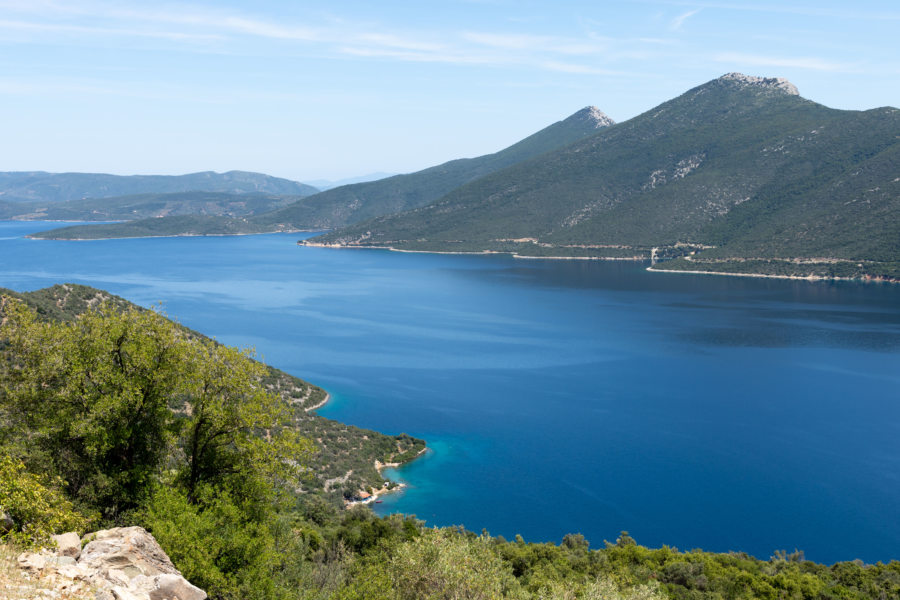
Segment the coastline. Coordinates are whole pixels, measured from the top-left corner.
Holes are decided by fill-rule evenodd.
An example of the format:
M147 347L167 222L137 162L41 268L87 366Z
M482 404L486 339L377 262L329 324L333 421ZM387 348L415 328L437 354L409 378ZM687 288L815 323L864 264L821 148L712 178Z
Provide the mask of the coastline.
M697 270L661 269L655 269L651 267L646 268L647 272L658 273L691 274L762 278L794 280L813 282L816 281L847 281L865 283L900 283L900 280L887 278L873 277L867 277L857 278L853 277L827 276L810 275L806 276L786 275L779 275L759 273L743 273Z
M320 248L343 249L366 249L387 250L391 252L448 255L465 255L476 256L506 254L518 259L579 260L596 260L629 261L638 262L650 259L644 257L613 257L591 256L540 256L522 255L512 251L487 250L475 251L451 251L398 249L391 246L357 245L348 246L344 245L309 243L304 243L302 239L297 245Z
M326 391L326 395L324 399L319 403L313 406L309 407L304 407L305 412L309 412L315 410L324 406L330 401L331 397L330 393Z
M344 249L376 249L407 253L458 255L471 255L475 256L499 254L508 254L513 258L527 260L588 260L640 262L650 260L645 257L553 256L539 256L521 255L512 251L494 251L490 250L466 252L462 251L438 251L397 249L389 246L370 246L358 245L348 246L332 244L305 243L301 240L298 245L321 248ZM645 270L652 273L694 274L795 280L804 281L847 281L865 283L900 283L900 279L894 279L876 276L866 277L850 277L809 275L805 276L767 274L763 273L741 273L716 271L666 269L656 269L652 265Z
M126 239L145 239L168 238L193 237L236 237L243 236L264 235L282 233L305 233L314 232L320 230L293 229L289 230L248 233L220 233L198 234L187 233L183 234L156 235L136 236L107 237L89 238L49 238L35 237L32 235L26 235L25 238L37 241L80 241L84 242Z
M345 506L349 507L354 505L375 503L381 496L402 490L410 486L404 482L390 482L395 485L389 488L383 485L380 489L373 489L372 493L368 498L351 501L345 501ZM387 468L397 468L403 465L408 464L419 458L428 452L429 448L426 446L410 459L402 463L383 463L376 459L374 465L377 472L383 477L382 471Z

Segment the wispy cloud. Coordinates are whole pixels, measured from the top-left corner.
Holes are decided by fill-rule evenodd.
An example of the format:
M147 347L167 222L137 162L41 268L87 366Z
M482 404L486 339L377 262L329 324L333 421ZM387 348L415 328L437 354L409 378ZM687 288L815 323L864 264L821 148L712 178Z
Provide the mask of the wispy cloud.
M805 6L781 3L776 4L707 1L701 0L636 0L645 4L658 5L683 6L749 12L757 12L779 14L791 14L814 17L825 17L858 20L900 20L900 10L872 9L847 4L843 6L853 6L853 8L832 8L825 6Z
M820 71L830 71L835 72L856 70L847 64L827 61L819 58L811 57L789 57L736 53L719 53L712 58L717 62L770 67L782 67L806 69Z
M676 17L670 22L669 27L670 30L675 31L680 30L686 20L700 12L701 9L695 9L684 13Z
M276 22L245 13L182 4L177 11L154 8L134 8L93 0L60 4L52 0L0 0L0 10L6 9L7 20L0 20L0 30L19 33L18 42L27 42L27 34L56 33L70 37L80 35L88 39L104 36L155 38L194 45L187 50L228 52L248 38L295 43L299 51L313 50L317 53L408 62L429 62L466 65L514 66L573 74L594 74L608 72L603 66L622 57L622 51L653 46L659 42L636 40L616 40L587 33L580 36L535 35L527 32L459 31L448 29L412 33L394 30L378 23L362 23L323 18L308 22ZM32 41L48 42L47 35L38 40L36 35ZM198 43L208 47L197 48Z
M210 41L223 39L221 35L212 34L164 31L114 27L100 27L47 23L41 23L11 20L0 20L0 30L9 32L32 33L38 32L43 33L60 33L98 35L129 37L142 37L166 39L176 41Z
M566 73L592 75L619 75L623 73L617 71L606 69L598 68L586 65L576 64L557 61L544 61L540 66L547 70Z

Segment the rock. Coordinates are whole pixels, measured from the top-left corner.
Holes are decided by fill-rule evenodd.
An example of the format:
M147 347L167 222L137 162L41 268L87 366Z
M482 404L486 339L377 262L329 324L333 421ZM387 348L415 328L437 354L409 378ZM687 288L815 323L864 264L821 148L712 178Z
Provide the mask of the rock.
M723 81L732 82L739 85L747 87L753 87L780 91L792 95L800 95L796 86L786 79L782 78L768 78L744 75L745 74L733 72L724 75L719 78L719 81Z
M11 517L4 511L0 507L0 534L4 534L12 531L15 527L15 523Z
M132 580L131 589L138 590L147 593L149 600L204 600L208 597L205 592L194 586L179 575L169 574L163 574L151 578L139 576Z
M46 565L51 566L56 568L76 565L76 560L70 556L51 556L46 558Z
M63 534L50 536L57 543L57 554L61 556L71 557L77 560L81 553L81 540L77 533L73 532Z
M95 600L206 600L207 594L184 579L152 536L140 526L97 531L81 552L77 561L73 556L54 554L46 550L39 553L23 553L18 558L19 567L28 571L34 576L52 584L48 591L49 597L75 597L69 593L90 586L95 590ZM78 538L74 533L55 537L60 554Z
M175 574L181 576L162 549L151 535L141 527L129 527L98 531L92 537L92 541L83 548L78 564L95 570L103 576L114 570L122 571L129 579L140 574L151 576L162 574Z
M17 560L19 568L31 572L41 572L47 565L46 556L36 553L24 552L18 556Z

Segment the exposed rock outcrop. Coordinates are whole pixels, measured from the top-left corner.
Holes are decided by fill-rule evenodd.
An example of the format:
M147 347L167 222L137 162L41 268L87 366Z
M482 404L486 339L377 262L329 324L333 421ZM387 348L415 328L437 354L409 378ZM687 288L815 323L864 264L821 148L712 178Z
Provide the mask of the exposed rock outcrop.
M65 557L70 557L77 560L82 552L81 544L81 540L77 533L73 532L69 532L61 535L50 536L57 545L57 555Z
M207 594L184 579L152 536L140 526L104 530L85 536L86 545L81 549L81 539L73 533L53 537L58 546L56 552L45 550L38 553L24 553L18 557L19 567L40 578L52 578L58 588L68 590L84 586L93 588L96 600L206 600Z
M797 87L785 78L768 78L755 76L751 76L736 72L732 72L719 77L719 81L730 82L746 87L755 87L782 91L790 95L799 95L799 91Z
M595 129L598 129L615 124L615 121L609 117L598 108L595 106L589 106L582 110L588 122L592 123Z

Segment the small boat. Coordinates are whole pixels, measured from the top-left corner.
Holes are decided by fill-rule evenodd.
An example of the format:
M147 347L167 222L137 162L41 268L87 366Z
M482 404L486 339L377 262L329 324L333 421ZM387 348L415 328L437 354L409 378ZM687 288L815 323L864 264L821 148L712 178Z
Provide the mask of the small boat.
M375 503L381 503L384 501L380 500L375 500Z

